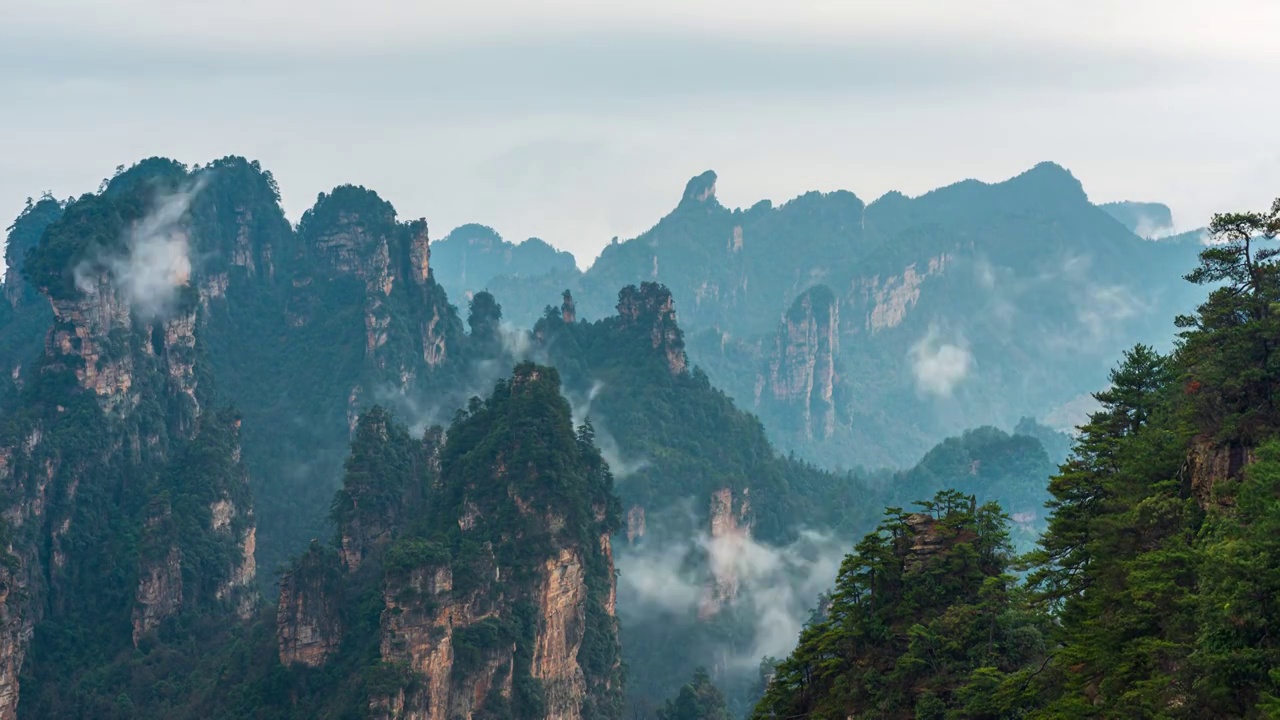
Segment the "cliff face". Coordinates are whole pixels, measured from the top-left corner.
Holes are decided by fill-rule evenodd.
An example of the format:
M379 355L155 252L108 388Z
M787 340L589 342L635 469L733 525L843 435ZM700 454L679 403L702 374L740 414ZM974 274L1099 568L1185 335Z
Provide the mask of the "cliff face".
M757 388L769 390L767 400L790 406L799 418L799 430L806 439L828 439L836 432L835 388L839 379L836 370L839 343L840 321L838 300L828 288L820 286L808 290L799 298L784 318L777 333L763 375L757 379ZM757 406L767 399L758 392L756 398Z
M314 545L296 565L281 577L276 619L278 651L281 664L287 666L298 664L318 668L337 650L342 639L344 628L335 592L333 557Z
M687 364L684 348L683 334L677 323L674 302L668 289L656 283L646 282L638 286L626 286L619 294L617 308L620 327L624 329L638 328L648 335L652 349L660 351L666 359L668 368L674 376L685 372Z
M618 522L616 502L609 497L610 477L588 438L573 438L555 370L523 364L486 404L451 429L441 465L443 493L459 501L460 516L440 516L455 538L452 549L413 539L392 549L384 595L382 654L384 663L407 668L413 681L373 701L373 709L384 716L440 720L475 717L503 706L530 707L535 687L542 706L538 716L560 720L616 716L619 679L612 554L606 537ZM586 495L570 503L547 496L551 458L516 461L522 455L519 431L490 430L491 438L476 437L474 433L517 407L553 422L553 443L563 449L569 470L585 483ZM593 646L591 656L583 656L584 643Z
M699 619L708 620L737 597L741 564L745 561L744 554L751 539L750 498L749 489L744 488L739 491L726 487L712 493L708 510L709 526L708 554L711 578L699 606Z
M29 712L59 714L51 685L124 650L110 628L125 626L123 644L136 643L174 615L190 610L249 614L255 605L255 530L247 476L239 457L238 421L231 412L207 410L208 394L197 381L202 371L197 350L199 296L195 289L205 281L190 274L190 191L177 164L151 161L115 178L103 193L74 201L47 227L25 257L23 276L42 293L53 317L40 355L23 374L40 382L31 394L4 399L15 425L0 434L0 481L7 499L2 511L10 538L0 619L0 717L13 717L20 697L16 677L31 678L39 698ZM79 643L51 649L60 640L40 633L45 620L75 626ZM27 663L31 643L44 647L33 667Z
M143 561L135 599L136 605L133 615L133 641L136 646L141 637L154 629L165 619L175 614L181 607L183 591L180 550L175 546L170 546L167 552L160 557Z
M1193 440L1185 468L1185 472L1193 494L1202 508L1207 508L1214 504L1229 505L1234 503L1233 498L1217 491L1219 483L1241 478L1246 468L1257 459L1255 449L1236 444L1220 444L1207 437L1201 437Z
M129 306L119 297L109 274L104 270L82 281L82 295L71 299L51 299L56 322L47 342L47 352L51 355L66 357L72 361L75 374L82 387L95 393L102 400L105 411L112 412L131 404L129 393L133 384L133 356L112 339L113 330L116 338L131 333L133 325Z
M609 533L620 526L618 503L611 495L611 476L588 434L575 435L555 370L524 364L483 403L474 405L445 433L436 429L417 440L377 407L359 417L344 485L333 502L340 531L330 551L316 546L284 576L276 626L280 657L284 664L325 665L346 648L370 642L343 620L354 610L342 601L377 586L382 605L376 648L380 662L368 681L369 712L372 717L435 720L487 717L505 712L563 720L617 717L620 711L621 665L617 642L616 599ZM537 442L527 432L536 426Z

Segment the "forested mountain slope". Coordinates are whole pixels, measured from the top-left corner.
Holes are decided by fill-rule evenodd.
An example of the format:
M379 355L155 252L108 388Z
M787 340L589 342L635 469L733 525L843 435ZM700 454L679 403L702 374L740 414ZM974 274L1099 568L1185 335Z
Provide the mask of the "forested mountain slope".
M1169 355L1136 345L1110 374L1110 387L1095 394L1101 407L1082 428L1070 458L1049 484L1051 517L1038 549L1025 560L1030 572L1024 583L1008 575L1007 525L996 507L980 507L960 494L943 494L915 514L889 509L887 522L847 556L830 602L803 634L798 649L779 666L754 716L917 718L1033 717L1268 718L1280 713L1280 655L1270 631L1277 619L1275 530L1280 514L1280 419L1272 399L1277 381L1273 344L1280 293L1280 264L1271 241L1280 230L1279 201L1267 212L1216 215L1208 229L1213 239L1188 279L1214 288L1195 312L1178 318L1179 342Z
M756 696L760 658L787 653L850 538L868 530L883 504L952 485L1019 507L1038 507L1050 465L1041 443L1053 433L1028 421L1013 437L990 427L948 440L911 471L832 472L778 451L763 426L690 360L674 293L650 281L613 288L610 308L590 322L579 317L577 298L558 287L536 305L556 302L527 330L510 326L501 297L475 291L460 314L437 281L425 221L404 222L374 191L347 185L322 194L294 227L284 217L273 178L255 163L231 156L196 168L156 157L119 172L98 191L66 202L34 201L10 228L5 296L0 452L8 548L0 654L0 717L242 717L251 710L265 717L479 713L532 718L550 706L566 718L656 712L703 666L725 689L726 706L739 715ZM794 322L830 323L815 289ZM521 568L553 566L557 583L527 574ZM616 548L620 576L615 600L609 566ZM459 629L444 651L437 635L445 625ZM819 387L809 417L826 417ZM624 699L618 658L628 666Z

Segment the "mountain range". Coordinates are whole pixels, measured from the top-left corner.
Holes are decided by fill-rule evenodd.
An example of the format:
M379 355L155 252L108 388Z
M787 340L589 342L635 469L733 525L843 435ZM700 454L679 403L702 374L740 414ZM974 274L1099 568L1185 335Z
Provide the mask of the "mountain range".
M1078 180L1058 164L1042 163L1015 177L992 185L969 179L913 198L891 192L868 205L848 191L806 193L776 207L765 199L746 209L727 209L716 200L716 173L708 171L690 180L674 210L634 239L612 242L586 271L554 258L540 240L514 245L469 225L436 242L436 253L469 270L439 277L452 298L487 289L516 310L509 318L518 325L530 323L548 300L568 289L582 318L605 317L617 287L645 281L662 282L679 302L691 360L742 406L758 414L779 446L828 467L910 466L939 440L980 424L1011 427L1027 415L1066 431L1085 419L1089 392L1105 383L1105 369L1134 341L1169 347L1173 316L1192 310L1201 292L1182 280L1202 246L1197 232L1152 241L1139 234L1173 225L1168 207L1151 203L1092 204Z
M347 185L322 194L295 226L285 219L274 178L256 163L232 156L194 167L155 157L120 171L93 194L32 202L10 228L0 316L0 514L8 552L0 568L0 717L613 717L653 711L705 665L740 713L760 694L759 660L789 652L852 538L873 528L881 509L954 486L1007 507L1028 545L1044 524L1045 483L1070 440L1029 415L1088 391L1107 353L1165 325L1129 303L1176 306L1191 297L1178 286L1143 282L1144 272L1179 265L1197 245L1145 241L1087 200L1066 171L1046 164L998 186L963 183L914 200L892 195L865 207L852 193L810 194L783 205L729 211L715 200L713 173L691 180L676 210L641 237L610 246L585 274L546 243L507 245L485 226L466 226L433 243L424 220L404 220L373 190Z

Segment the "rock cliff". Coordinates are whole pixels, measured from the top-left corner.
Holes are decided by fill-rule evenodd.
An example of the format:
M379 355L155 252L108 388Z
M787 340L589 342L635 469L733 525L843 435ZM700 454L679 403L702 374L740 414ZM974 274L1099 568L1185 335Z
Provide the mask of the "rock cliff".
M745 488L735 492L734 488L724 487L712 493L708 510L709 526L707 547L709 556L710 581L699 605L699 618L706 621L717 614L724 606L737 598L742 564L747 561L745 557L751 539L750 494L749 489Z
M344 623L342 601L375 584L382 604L376 645L379 663L369 680L367 712L373 717L436 720L485 717L506 712L563 720L617 717L620 710L621 674L610 532L620 527L620 508L611 494L611 477L586 428L575 435L555 370L524 363L483 402L475 404L445 433L429 430L424 440L411 438L379 408L360 416L343 487L333 504L340 531L331 551L316 546L284 576L277 622L280 659L285 664L325 666L348 646L368 641Z
M30 703L32 713L60 714L52 684L122 651L120 644L137 643L175 615L188 611L238 613L245 617L255 608L256 533L246 471L240 460L237 414L208 408L210 395L198 380L203 372L198 347L199 279L190 273L191 200L198 192L180 165L149 160L113 179L104 191L69 203L24 256L23 279L43 294L52 317L41 353L23 374L36 385L30 394L3 398L12 425L0 434L0 481L9 558L0 615L0 717L13 717L20 699L17 677L34 683L39 699ZM66 647L56 635L41 633L46 621L76 628L77 642ZM121 639L111 628L129 628Z
M652 349L660 351L665 357L669 371L675 376L685 372L687 364L684 348L683 334L677 323L674 303L670 291L665 287L656 283L645 282L638 286L626 286L619 294L617 308L620 327L624 329L638 328L648 335Z
M316 544L281 578L276 618L278 651L281 664L287 666L298 664L318 668L337 650L342 639L344 628L336 595L336 559Z
M1255 449L1234 443L1223 444L1206 437L1198 437L1192 443L1184 470L1184 475L1192 493L1203 509L1215 504L1228 505L1235 503L1230 493L1221 491L1221 483L1240 479L1247 467L1257 460Z
M800 296L784 318L776 334L763 372L757 381L757 388L768 393L767 397L757 392L756 403L771 402L790 406L799 424L798 431L806 439L828 439L835 433L837 420L835 392L839 379L837 371L840 326L839 301L826 286L816 286Z

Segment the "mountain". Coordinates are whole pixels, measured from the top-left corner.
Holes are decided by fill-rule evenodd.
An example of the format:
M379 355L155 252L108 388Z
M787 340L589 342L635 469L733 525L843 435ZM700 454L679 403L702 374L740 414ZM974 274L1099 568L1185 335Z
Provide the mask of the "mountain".
M143 648L161 625L182 614L219 614L247 619L256 608L256 521L246 466L241 457L239 413L219 405L208 380L208 365L195 331L201 301L177 250L188 242L178 218L186 209L179 168L154 162L97 195L88 195L62 206L43 201L23 214L10 237L10 258L24 243L21 283L10 273L5 296L20 299L10 308L31 314L14 318L12 328L32 328L46 312L45 339L36 355L20 356L0 406L0 482L6 543L0 636L0 717L86 716L67 710L78 686L94 683L104 670L103 660ZM121 243L137 243L155 252L146 273L117 259ZM168 203L153 206L145 196L154 188L175 192ZM36 244L19 232L36 220L47 222ZM43 295L43 306L29 300L35 290Z
M649 713L678 694L700 665L724 688L726 707L741 715L759 693L759 660L788 653L850 540L872 527L878 507L910 492L946 485L1038 508L1049 467L1041 441L1054 433L1030 422L1012 436L988 427L945 443L914 470L830 472L774 445L765 426L698 366L680 298L661 283L620 284L591 322L578 315L585 302L561 285L532 303L475 290L461 312L440 283L425 220L404 221L373 190L347 185L322 194L294 227L284 217L273 177L254 162L230 156L199 167L153 157L115 175L96 194L32 203L10 230L3 304L5 379L0 398L0 476L9 552L0 653L0 717L308 717L340 713L536 716L549 706L565 717ZM799 296L774 339L766 420L805 404L790 437L840 418L854 386L844 374L837 295L814 285ZM698 215L715 197L707 182L693 186L677 213ZM547 308L523 330L511 323L503 308ZM627 667L624 697L617 662Z
M1199 243L1145 241L1113 216L1120 208L1092 205L1079 182L1059 165L1045 163L995 185L968 180L913 198L892 192L868 205L850 192L807 193L777 207L764 200L744 210L724 208L715 197L716 174L708 171L690 180L676 208L639 237L607 246L588 271L562 270L541 274L535 269L488 278L483 284L515 311L508 317L520 325L534 320L537 309L568 288L583 318L605 318L617 287L647 281L663 282L680 304L690 360L744 407L758 414L779 446L828 467L910 466L938 441L977 425L1011 426L1028 415L1067 430L1082 419L1081 400L1105 379L1101 371L1135 340L1166 346L1173 329L1168 318L1191 309L1199 295L1179 277L1193 266Z
M310 713L367 712L370 717L514 717L607 718L620 716L622 685L610 532L621 522L608 468L592 443L589 425L575 430L554 369L523 363L484 400L461 412L445 434L438 427L417 441L378 408L360 416L344 486L333 503L339 533L330 546L315 544L283 578L276 627L280 662L302 688L308 677L337 674L341 687L311 689Z
M1140 344L1128 350L1095 396L1099 408L1080 429L1071 456L1049 483L1051 513L1037 550L1024 558L1025 583L1011 574L1007 521L997 504L978 506L974 497L946 490L911 513L889 507L885 522L845 558L835 587L788 658L776 665L753 717L1058 717L1267 718L1280 711L1280 645L1271 634L1280 613L1277 597L1277 529L1280 525L1280 418L1273 398L1279 379L1269 338L1280 328L1280 267L1272 241L1280 224L1280 201L1268 211L1215 216L1208 230L1213 239L1188 279L1213 289L1194 312L1178 319L1179 342L1169 355Z
M557 250L541 239L531 238L517 244L505 240L492 228L477 224L468 224L456 228L443 238L434 241L431 246L436 273L450 297L468 300L476 293L485 289L492 278L503 276L523 277L572 275L577 273L576 261L571 253ZM521 318L523 327L530 325L537 317L531 315Z

